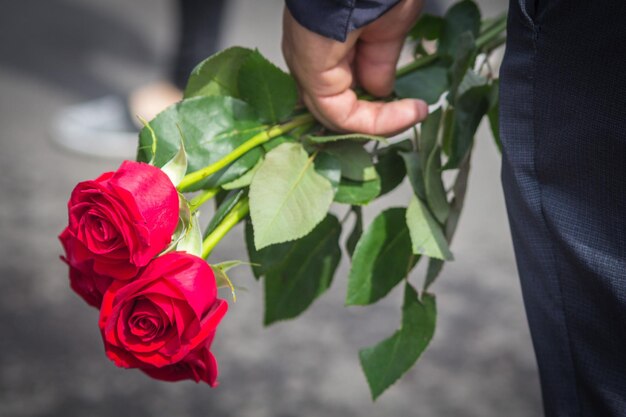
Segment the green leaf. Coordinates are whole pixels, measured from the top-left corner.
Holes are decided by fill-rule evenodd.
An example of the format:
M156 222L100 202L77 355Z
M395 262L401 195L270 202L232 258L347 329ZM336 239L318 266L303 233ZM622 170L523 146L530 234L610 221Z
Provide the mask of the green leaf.
M411 239L406 225L404 208L390 208L379 214L370 225L358 241L352 260L348 281L346 305L366 305L376 302L390 292L408 273L416 263L419 258L412 253L411 246Z
M247 140L267 127L258 124L254 111L244 102L228 97L211 96L187 99L169 107L154 118L150 124L156 135L158 142L156 150L155 165L160 167L164 165L178 152L180 145L180 128L185 138L185 147L188 158L188 172L197 170L218 161ZM263 153L259 148L255 148L225 168L196 185L190 191L205 188L215 188L220 185L238 178L255 165ZM152 158L152 137L149 130L145 128L140 131L140 145L137 157L137 161L146 162Z
M252 106L263 120L274 123L279 122L291 114L298 100L298 93L295 81L291 76L277 67L261 55L258 51L253 51L241 66L239 73L238 84L241 97Z
M447 198L446 192L442 178L441 161L441 148L437 146L432 151L427 163L424 174L424 178L426 195L426 200L432 212L441 225L445 222L449 214L450 208Z
M363 223L362 208L359 206L352 206L351 209L355 215L355 221L352 232L350 234L346 242L346 248L350 257L352 257L357 244L361 237L363 232Z
M257 280L265 274L267 270L273 263L281 261L285 254L282 250L288 244L283 244L273 245L260 251L257 251L254 245L254 236L252 224L250 218L246 218L244 233L246 245L251 268L254 276Z
M381 147L375 150L375 155L379 156L383 155L389 152L393 152L410 151L414 149L413 142L411 139L405 139L385 147Z
M324 219L333 199L333 190L330 182L314 170L313 157L309 157L300 143L284 143L266 154L265 160L254 176L249 190L251 219L254 227L254 240L256 248L260 249L269 245L297 239L308 234L318 223Z
M463 94L468 90L473 87L483 86L487 84L487 79L483 76L477 73L471 69L468 69L463 78L458 88L457 93L459 96Z
M362 182L354 181L348 179L342 178L337 191L334 197L334 201L340 203L354 205L366 205L377 197L378 197L381 191L381 180L377 177L375 180Z
M199 96L228 96L239 98L238 81L238 76L240 68L243 63L254 50L240 47L231 47L216 54L206 59L197 65L193 70L190 76L183 97L188 98Z
M267 142L265 142L262 146L266 153L267 152L268 152L275 148L281 144L287 142L295 142L296 138L291 135L283 135L276 137Z
M452 136L454 129L455 117L454 108L448 107L445 111L443 116L444 118L443 122L442 143L442 150L445 154L449 156L453 150L451 150L452 144Z
M421 254L433 258L448 260L452 260L453 256L448 247L447 242L441 227L430 213L425 205L414 195L406 211L406 223L408 227L412 245L412 250L414 254Z
M343 177L356 181L369 181L378 178L370 153L364 149L362 145L354 142L343 141L327 145L323 150L338 159L341 167L341 173Z
M415 194L424 199L426 194L425 188L422 168L420 160L420 156L415 150L410 152L401 152L399 153L403 160L405 165L408 178Z
M452 103L456 103L457 95L457 91L462 81L475 59L476 50L474 36L469 32L464 32L460 37L456 51L456 55L449 72L450 85L449 89L448 102Z
M341 166L339 160L331 155L325 152L319 152L314 162L315 170L316 172L326 178L330 183L335 194L338 190L341 179Z
M313 301L330 287L335 271L341 258L341 251L338 245L338 241L341 233L341 226L336 217L328 215L312 232L303 238L296 241L277 245L286 249L281 248L284 254L280 259L274 258L278 262L268 267L265 278L265 308L264 323L268 325L276 321L295 317L304 311ZM260 251L261 253L272 247Z
M251 181L255 174L262 164L264 160L263 158L260 158L256 164L249 170L241 176L234 180L227 183L222 184L222 188L226 190L231 190L240 188L244 188L250 185Z
M177 245L175 250L186 252L193 255L201 257L202 253L202 248L203 240L197 213L192 216L191 222L189 226L185 231Z
M446 223L446 228L445 232L448 242L451 241L455 233L464 203L467 189L467 184L469 175L471 158L467 157L459 166L459 170L453 186L453 192L454 196L452 200L450 214Z
M430 40L434 40L439 38L444 24L444 19L441 17L428 14L422 14L421 16L409 33L409 37L415 40L425 39Z
M475 133L483 117L487 113L489 106L489 101L490 87L488 85L471 88L458 98L455 108L455 113L454 122L450 144L449 158L443 169L450 169L457 168L472 147Z
M421 124L420 134L419 149L420 160L421 166L425 167L427 164L428 158L437 144L438 137L442 114L442 109L438 108L437 110L429 114L428 118Z
M422 301L418 300L416 291L407 283L405 287L404 303L402 309L402 323L399 329L390 337L374 346L362 349L359 351L360 362L367 379L373 399L377 398L390 386L394 383L407 371L412 367L430 342L435 332L436 318L436 300L431 294L422 294Z
M154 131L147 120L140 116L137 116L139 120L140 120L144 127L149 133L151 140L151 147L150 149L152 157L151 158L148 162L149 165L155 165L155 160L157 143L157 139L156 135Z
M449 85L447 68L437 61L431 65L417 70L396 79L395 84L395 94L401 98L412 98L424 100L429 104L436 103L442 94L448 90Z
M235 303L237 298L236 296L235 287L232 282L227 273L231 269L238 266L243 265L250 265L250 263L238 260L232 260L213 264L210 265L214 271L216 282L217 288L227 287L230 289L233 300Z
M178 186L187 172L187 155L185 150L183 137L181 135L180 142L180 146L178 152L165 164L160 168L170 179L174 186ZM153 135L152 130L149 134ZM153 153L155 150L153 147Z
M344 140L356 141L360 142L367 141L376 141L384 143L387 143L387 138L380 136L369 135L357 133L353 133L351 134L334 135L326 136L316 136L310 135L306 138L310 141L314 143L323 143L334 142Z
M174 250L189 228L190 228L192 220L192 215L189 203L183 194L179 192L178 194L179 200L179 212L178 221L174 232L172 235L172 239L167 248L162 251L161 254L165 254Z
M442 270L445 263L443 260L438 259L434 258L430 258L428 264L426 276L423 288L423 290L425 293L428 289L434 282Z
M465 32L470 32L474 38L478 37L480 29L481 21L480 11L475 3L470 0L463 0L451 6L444 16L445 21L438 46L438 53L442 56L446 55L450 57L455 57L457 51L461 36Z
M378 159L375 165L376 170L381 180L381 187L380 196L385 194L391 191L401 184L406 174L406 169L403 160L398 151L408 149L406 148L411 149L411 141L407 139L394 145L382 149L378 154Z
M219 203L213 216L211 220L207 226L204 233L204 237L206 237L212 233L237 203L243 198L245 194L245 190L240 189L236 189L231 191L227 193L223 200Z
M491 93L489 99L489 109L487 113L492 133L496 144L501 154L502 152L502 143L500 138L499 127L499 80L495 80L491 86Z

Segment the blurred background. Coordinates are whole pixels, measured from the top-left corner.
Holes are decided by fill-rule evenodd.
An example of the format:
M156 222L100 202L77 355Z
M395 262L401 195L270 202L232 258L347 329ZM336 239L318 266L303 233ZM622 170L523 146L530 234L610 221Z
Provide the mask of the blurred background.
M193 382L167 383L151 380L139 371L117 369L104 355L97 324L97 313L69 290L66 267L58 258L62 250L56 237L66 222L66 202L75 183L116 168L123 157L102 159L69 151L52 141L60 114L68 107L111 94L124 97L133 89L166 77L177 50L178 11L174 0L0 0L0 333L0 417L43 416L223 416L254 417L321 416L509 416L539 416L541 411L538 377L518 283L499 178L499 156L485 124L479 132L470 181L469 195L453 248L457 260L449 265L432 289L438 297L438 326L431 346L407 375L373 404L358 362L357 350L389 336L400 323L401 287L367 310L343 307L348 263L344 258L331 290L298 319L262 328L262 289L245 266L233 271L232 279L249 290L241 292L221 326L213 349L219 361L221 385L216 390ZM259 48L267 57L284 66L279 48L283 0L229 0L221 14L220 47L239 45ZM215 259L246 258L239 228L216 251ZM405 184L384 200L384 205L406 205L410 188ZM486 17L502 12L507 7L503 0L478 1ZM421 284L423 271L420 267L411 278ZM447 0L432 7L446 10Z

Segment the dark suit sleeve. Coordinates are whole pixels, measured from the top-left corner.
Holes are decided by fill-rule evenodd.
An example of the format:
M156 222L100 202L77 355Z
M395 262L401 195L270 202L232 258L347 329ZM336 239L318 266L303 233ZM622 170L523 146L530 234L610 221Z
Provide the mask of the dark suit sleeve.
M286 4L293 17L303 26L310 30L326 37L344 42L348 33L371 22L386 12L401 0L286 0Z

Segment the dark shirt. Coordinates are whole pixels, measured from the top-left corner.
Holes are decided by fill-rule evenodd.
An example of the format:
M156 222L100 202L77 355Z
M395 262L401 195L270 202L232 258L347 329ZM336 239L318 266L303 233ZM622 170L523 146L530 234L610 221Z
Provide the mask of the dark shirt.
M286 4L293 17L303 26L310 30L326 37L344 42L348 33L369 23L382 15L400 1L398 0L286 0Z

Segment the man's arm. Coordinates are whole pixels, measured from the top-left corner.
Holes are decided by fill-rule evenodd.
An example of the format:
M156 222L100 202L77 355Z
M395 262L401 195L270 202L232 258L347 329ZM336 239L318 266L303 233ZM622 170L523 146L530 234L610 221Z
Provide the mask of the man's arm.
M422 5L422 0L378 1L340 0L288 0L283 27L283 54L288 65L298 82L303 100L309 109L323 124L336 131L353 131L381 135L389 135L402 131L427 117L427 104L420 100L402 100L388 103L359 101L353 89L357 84L374 96L383 97L392 93L396 64L406 35L417 18ZM373 21L369 21L364 10L376 11L368 15ZM345 42L329 38L340 39L345 30ZM292 14L290 10L299 15L300 23ZM328 23L321 23L326 16ZM302 15L307 9L309 14ZM341 20L338 15L348 20ZM351 18L356 14L358 19ZM358 27L361 22L364 26Z
M312 31L321 35L341 42L345 41L349 33L354 30L366 25L379 17L401 0L286 0L286 5L294 19L303 26Z

